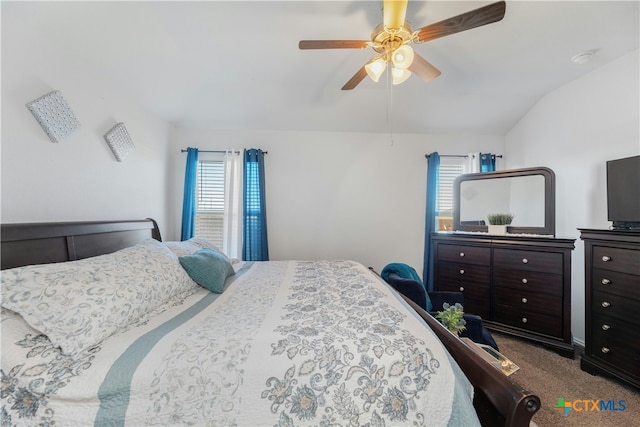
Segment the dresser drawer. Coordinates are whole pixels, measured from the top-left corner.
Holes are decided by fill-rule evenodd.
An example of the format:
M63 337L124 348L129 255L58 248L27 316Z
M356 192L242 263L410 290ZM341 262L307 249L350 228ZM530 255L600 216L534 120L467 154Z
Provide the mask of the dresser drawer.
M535 272L524 270L509 270L501 268L495 268L493 275L493 282L495 286L502 287L506 287L528 292L543 292L561 297L563 293L563 275Z
M618 341L623 338L625 347L629 347L640 353L640 339L638 339L638 325L631 324L624 320L602 314L592 315L591 333L593 338L597 335L602 339Z
M627 298L623 295L617 295L595 290L592 295L591 309L592 315L597 316L602 315L620 319L628 323L636 326L636 328L640 328L640 316L639 301Z
M475 298L484 299L488 299L490 294L489 273L489 267L473 267L466 269L464 274L460 274L460 270L456 268L446 269L440 269L438 273L437 282L437 290L462 292L465 296L469 295Z
M592 251L592 264L594 268L623 272L630 274L640 275L640 251L636 250L621 248L616 248L604 246L593 246Z
M540 313L560 318L562 313L562 298L549 294L526 291L514 290L510 288L495 287L492 296L494 303L500 306L507 306L516 309L521 313L530 312Z
M471 266L472 274L467 275L463 278L459 278L459 272L454 268L442 270L438 273L436 290L441 291L449 291L462 292L464 299L464 311L469 313L476 314L484 318L489 318L490 314L490 300L489 267Z
M592 285L594 290L606 292L619 295L623 295L628 298L640 300L640 276L631 275L609 270L593 269L592 278Z
M465 293L464 297L464 301L463 308L465 313L475 314L485 319L490 319L490 300L486 295L482 298L475 298L473 294Z
M558 337L562 337L562 328L563 324L561 320L558 316L552 316L539 313L525 312L512 308L508 306L496 305L493 315L493 319L498 322L508 325L551 336Z
M459 283L461 287L466 283L475 283L483 285L488 289L490 278L490 269L488 266L470 265L457 263L443 262L439 264L438 273L438 290L442 289L440 286L445 283Z
M494 249L494 268L514 269L543 272L559 274L563 273L563 255L559 253L542 252L518 250L506 249Z
M438 261L461 262L467 264L472 264L490 266L491 252L491 248L459 245L452 245L440 244L438 247Z
M629 345L633 337L625 336L617 336L598 333L593 333L589 356L602 361L610 365L614 369L626 369L626 374L640 380L640 352L637 347Z

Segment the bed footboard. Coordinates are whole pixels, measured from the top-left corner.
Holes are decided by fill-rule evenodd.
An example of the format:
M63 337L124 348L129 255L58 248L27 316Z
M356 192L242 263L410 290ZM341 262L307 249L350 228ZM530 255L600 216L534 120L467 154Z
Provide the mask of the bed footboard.
M474 407L483 426L528 427L533 416L540 408L541 403L539 397L529 391L525 390L515 382L486 362L458 338L451 333L438 321L409 299L403 296L407 302L424 320L440 339L473 385L475 390L474 401Z

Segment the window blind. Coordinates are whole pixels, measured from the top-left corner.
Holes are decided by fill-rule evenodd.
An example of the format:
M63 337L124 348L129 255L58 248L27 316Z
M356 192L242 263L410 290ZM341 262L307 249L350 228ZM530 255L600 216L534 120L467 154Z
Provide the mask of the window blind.
M454 181L459 175L463 173L463 166L460 164L441 164L439 171L438 205L438 215L452 216L453 210L453 185Z
M198 163L196 194L196 209L195 236L207 239L220 248L224 247L223 246L224 209L225 203L224 180L224 162L221 160L203 160Z
M438 231L451 231L453 228L453 184L456 177L463 173L463 167L462 163L441 163L439 167L439 173L437 205L437 211L436 215L437 227Z

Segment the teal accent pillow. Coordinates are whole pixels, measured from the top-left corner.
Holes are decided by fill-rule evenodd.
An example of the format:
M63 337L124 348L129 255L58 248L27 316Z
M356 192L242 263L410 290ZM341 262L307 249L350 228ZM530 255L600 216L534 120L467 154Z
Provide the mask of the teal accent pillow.
M227 277L236 274L228 259L221 253L213 249L205 248L199 250L191 255L179 257L179 262L193 280L200 285L213 292L218 293L222 293L224 289L224 284Z

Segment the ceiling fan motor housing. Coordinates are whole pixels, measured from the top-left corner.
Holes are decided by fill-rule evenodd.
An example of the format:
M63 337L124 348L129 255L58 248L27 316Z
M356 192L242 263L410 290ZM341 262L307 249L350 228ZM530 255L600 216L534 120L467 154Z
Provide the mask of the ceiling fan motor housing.
M398 29L388 29L382 24L378 25L374 30L371 37L373 43L372 47L378 54L389 55L395 51L399 47L412 41L413 30L409 22L405 21L404 25Z

